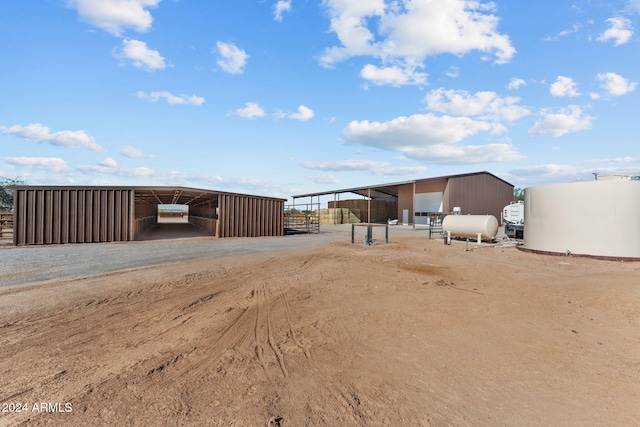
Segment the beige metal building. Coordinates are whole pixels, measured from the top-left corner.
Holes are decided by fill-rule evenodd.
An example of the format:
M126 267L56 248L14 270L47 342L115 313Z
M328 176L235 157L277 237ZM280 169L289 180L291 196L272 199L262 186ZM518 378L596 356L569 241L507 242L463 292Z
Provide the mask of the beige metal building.
M500 178L486 171L472 173L426 178L394 183L351 188L299 195L293 196L294 200L308 197L312 198L329 195L333 195L334 203L329 202L329 207L348 207L349 203L339 200L339 196L345 193L357 194L369 201L385 201L397 205L395 218L387 219L397 219L400 224L424 225L428 223L429 215L433 213L448 213L453 212L454 208L460 208L462 214L483 215L493 215L499 219L503 208L513 200L514 186ZM380 222L380 218L371 215L371 203L369 203L368 214L362 222Z
M90 187L68 186L13 186L14 196L14 245L21 245L132 241L145 231L156 225L158 220L158 205L183 204L189 207L189 222L218 237L251 237L283 235L284 199L182 187L114 187L98 186Z

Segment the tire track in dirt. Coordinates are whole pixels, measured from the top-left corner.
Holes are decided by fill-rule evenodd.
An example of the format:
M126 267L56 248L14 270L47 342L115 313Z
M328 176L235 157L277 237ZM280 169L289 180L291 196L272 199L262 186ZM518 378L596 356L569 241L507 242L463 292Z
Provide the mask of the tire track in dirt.
M272 331L270 309L270 305L268 301L265 303L266 309L267 333L267 340L270 348L271 348L275 355L279 365L285 378L289 375L288 374L284 360L284 357L281 351L278 347L274 340ZM264 295L266 295L266 284L264 281L260 281L259 287Z
M285 314L290 336L291 336L292 340L297 347L298 348L303 351L304 354L307 359L311 359L311 355L310 351L308 347L302 345L299 341L296 336L297 335L291 319L291 311L289 303L285 293L281 289L278 285L278 291L283 302L285 309Z
M270 383L273 384L273 380L270 374L264 359L264 349L261 344L260 334L261 318L261 309L263 297L262 292L265 290L260 286L254 286L252 293L256 301L256 313L254 327L254 350L260 365Z
M231 311L241 309L240 315L229 322L225 328L207 339L206 343L185 358L178 354L167 357L164 362L147 371L152 374L148 380L154 382L158 381L168 385L175 380L182 382L204 382L221 368L225 354L247 354L241 349L253 347L254 360L260 367L269 383L273 386L281 384L270 368L269 358L278 364L284 381L289 377L289 368L279 342L275 337L274 322L282 321L297 348L301 350L307 359L311 358L310 348L301 343L292 320L290 304L280 284L292 283L308 273L315 263L304 259L299 265L267 275L254 271L245 273L242 277L244 288L251 287L248 296L227 309ZM329 392L348 409L353 405L336 386ZM279 304L278 315L274 319L272 307L274 303ZM191 306L197 310L202 310L201 303ZM274 299L271 293L272 288L277 294ZM275 393L280 394L279 385ZM271 357L266 353L270 349Z
M263 371L276 396L273 402L284 401L286 407L293 407L296 399L288 395L286 383L290 377L289 354L284 354L276 332L287 331L294 345L304 354L313 375L339 405L351 412L348 417L357 421L361 415L357 411L357 403L311 360L311 345L305 345L293 319L292 307L286 293L304 283L304 278L314 274L318 263L314 260L303 260L292 267L265 274L257 269L236 271L228 283L217 280L228 276L229 270L189 275L163 283L155 283L144 288L119 292L74 304L68 308L34 320L41 324L50 323L62 328L62 321L75 331L65 339L75 335L84 341L91 340L87 333L98 338L100 332L90 333L89 325L99 323L114 316L128 319L127 329L135 333L130 342L136 346L130 351L130 360L113 363L97 372L87 371L84 381L68 383L66 390L72 392L68 397L86 409L99 406L100 400L114 394L107 390L122 390L123 384L134 384L136 388L171 389L187 387L190 391L208 387L213 378L219 377L224 364L225 355L245 355L245 363L253 363ZM186 391L163 397L168 407L188 410L188 402L195 392ZM190 321L191 339L181 338L181 327ZM160 351L152 351L152 345L159 340L166 343ZM278 364L282 377L273 370L274 363ZM187 286L199 284L193 291ZM153 310L163 303L166 308ZM131 392L121 391L122 398ZM8 322L7 329L17 326ZM69 314L74 318L69 325ZM210 281L213 288L206 286ZM225 288L217 291L216 286Z
M344 392L340 386L334 381L312 360L310 348L300 343L297 336L291 314L291 307L281 284L290 284L298 279L298 277L308 272L316 263L315 259L311 261L306 260L297 268L290 269L275 273L271 275L270 279L280 279L278 280L273 280L273 287L284 306L285 318L289 334L296 347L302 351L310 368L321 379L322 385L329 393L337 403L341 405L349 416L354 422L358 422L364 418L364 415L358 407L360 402L356 392L350 393ZM264 283L266 287L266 281Z

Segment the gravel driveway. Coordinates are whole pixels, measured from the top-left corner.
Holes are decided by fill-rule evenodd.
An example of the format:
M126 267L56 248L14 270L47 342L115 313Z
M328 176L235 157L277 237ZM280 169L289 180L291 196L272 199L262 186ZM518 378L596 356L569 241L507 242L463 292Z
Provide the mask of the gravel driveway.
M76 244L37 246L0 246L0 287L19 285L57 279L64 279L93 276L128 269L213 257L223 257L256 253L278 252L308 248L336 241L349 242L351 237L351 226L346 224L337 226L324 226L320 234L302 234L279 237L218 239L208 236L185 238L174 238L170 229L160 229L155 231L157 236L150 239L131 242ZM407 228L397 227L390 230L390 236L417 231ZM385 239L381 228L374 231L374 237ZM358 227L357 234L363 234L365 228ZM375 233L383 234L377 237Z

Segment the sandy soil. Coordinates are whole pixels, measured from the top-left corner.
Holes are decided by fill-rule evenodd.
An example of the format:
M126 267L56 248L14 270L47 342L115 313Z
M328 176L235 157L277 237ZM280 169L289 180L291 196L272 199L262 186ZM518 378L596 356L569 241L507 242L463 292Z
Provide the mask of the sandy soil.
M0 289L0 398L3 403L0 425L124 425L301 426L307 425L524 426L585 426L640 425L640 264L536 255L509 248L483 248L465 253L463 242L444 247L440 241L407 236L376 247L336 243L294 252L227 257L110 274L86 279Z

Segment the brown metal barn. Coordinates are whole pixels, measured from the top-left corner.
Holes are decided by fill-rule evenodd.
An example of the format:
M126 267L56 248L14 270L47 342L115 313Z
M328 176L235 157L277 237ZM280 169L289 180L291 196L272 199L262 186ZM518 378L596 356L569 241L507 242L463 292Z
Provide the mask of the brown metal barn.
M69 186L16 186L10 187L14 192L14 245L21 245L131 241L158 223L158 205L181 204L189 206L189 222L218 237L251 237L283 235L284 199L182 187L117 187L95 186L91 187Z
M384 222L388 219L397 219L400 224L426 225L430 214L437 213L451 213L456 208L460 208L462 214L483 215L495 215L499 220L503 207L513 200L514 186L489 172L484 171L472 173L426 178L409 181L336 190L293 196L294 200L307 197L318 197L322 195L334 195L334 201L329 203L329 208L351 208L355 206L363 212L360 219L364 222ZM362 196L361 200L338 200L338 194L350 193ZM380 202L387 202L387 208L383 209ZM366 206L362 205L364 199Z

